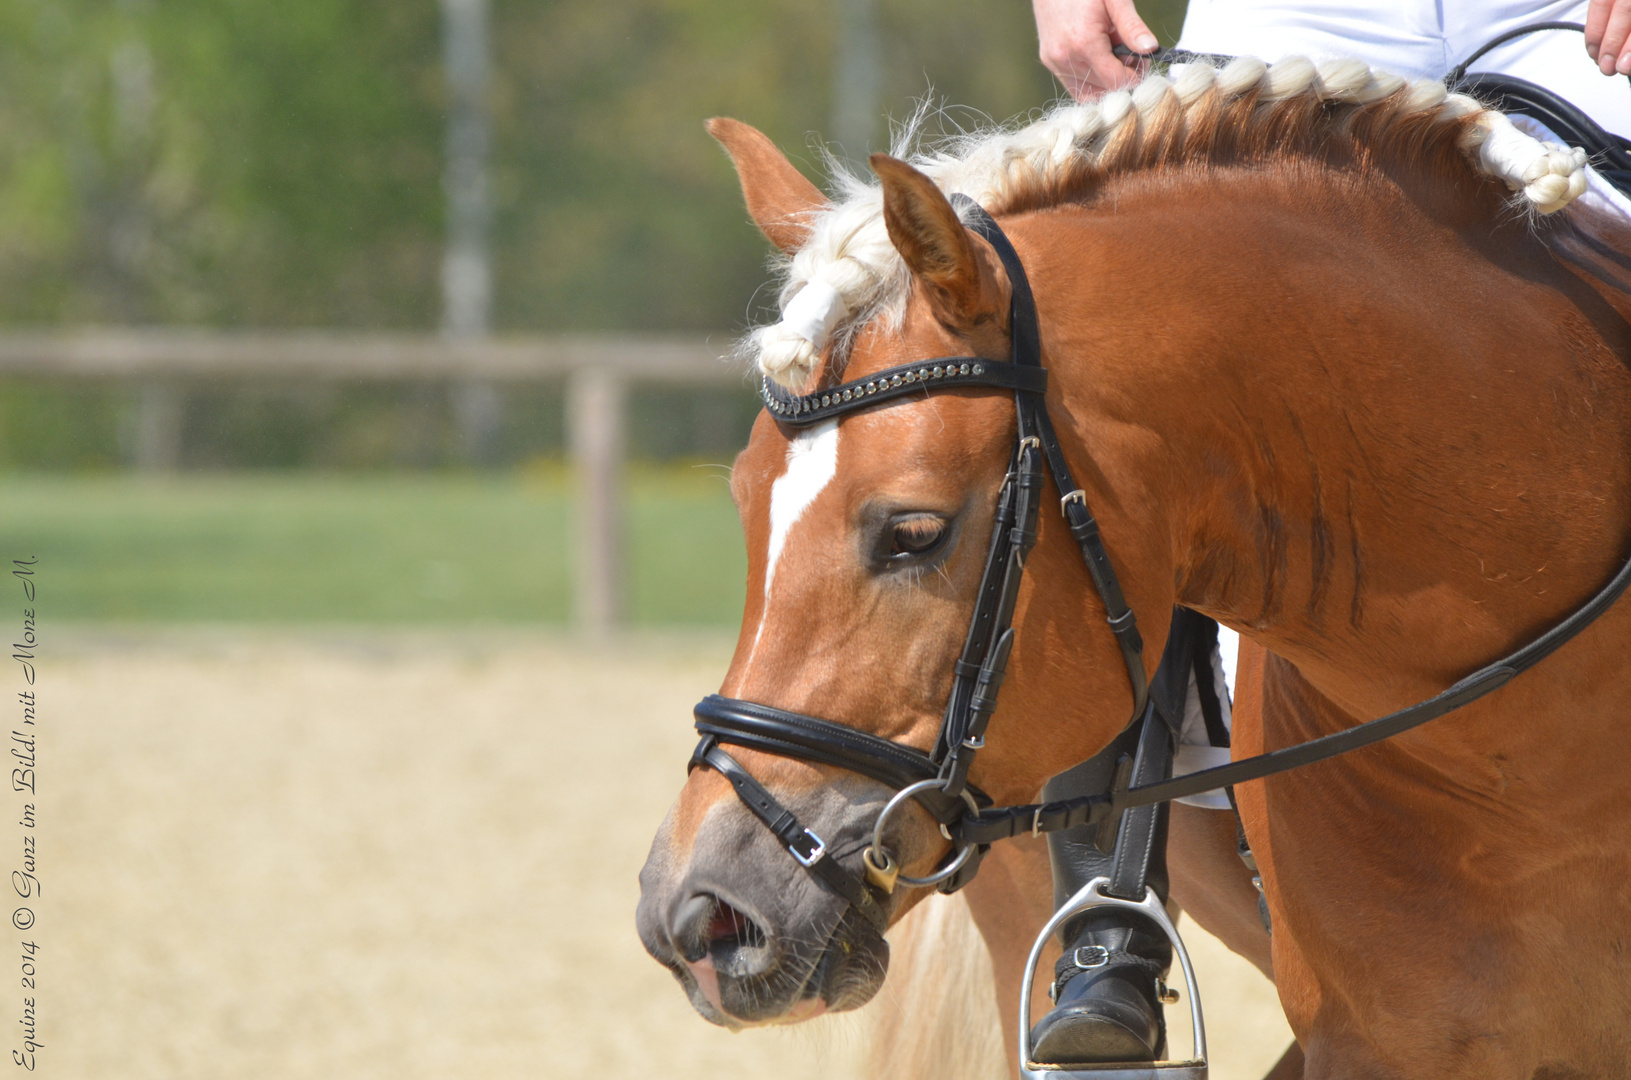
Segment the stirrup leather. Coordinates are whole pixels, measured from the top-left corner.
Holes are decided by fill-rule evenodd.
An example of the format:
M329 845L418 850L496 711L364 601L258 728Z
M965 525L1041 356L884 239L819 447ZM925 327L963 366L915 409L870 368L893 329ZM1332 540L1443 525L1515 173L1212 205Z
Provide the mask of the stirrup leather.
M1135 902L1108 895L1104 890L1111 880L1103 876L1092 879L1053 915L1042 928L1028 956L1022 980L1019 1019L1019 1061L1021 1080L1207 1080L1208 1068L1204 1027L1197 980L1186 948L1158 898L1147 887L1143 900ZM1190 1006L1194 1050L1192 1059L1184 1061L1161 1061L1150 1063L1114 1063L1067 1065L1034 1062L1031 1058L1031 990L1041 954L1061 924L1082 913L1099 907L1118 907L1145 915L1167 935L1183 974Z

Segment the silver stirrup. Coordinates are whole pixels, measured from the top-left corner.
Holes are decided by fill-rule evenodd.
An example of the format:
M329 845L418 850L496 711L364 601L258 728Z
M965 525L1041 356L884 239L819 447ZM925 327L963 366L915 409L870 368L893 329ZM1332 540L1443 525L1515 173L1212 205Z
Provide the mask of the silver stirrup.
M1187 950L1159 900L1148 888L1142 901L1134 902L1108 895L1102 890L1111 883L1105 876L1092 879L1052 916L1042 929L1029 954L1021 986L1019 1021L1019 1061L1022 1080L1206 1080L1208 1073L1206 1042L1197 982ZM1181 966L1189 1000L1193 1034L1194 1052L1192 1060L1145 1063L1111 1063L1064 1066L1031 1061L1031 989L1040 955L1057 928L1067 919L1088 910L1102 907L1118 907L1140 912L1155 922L1166 933Z

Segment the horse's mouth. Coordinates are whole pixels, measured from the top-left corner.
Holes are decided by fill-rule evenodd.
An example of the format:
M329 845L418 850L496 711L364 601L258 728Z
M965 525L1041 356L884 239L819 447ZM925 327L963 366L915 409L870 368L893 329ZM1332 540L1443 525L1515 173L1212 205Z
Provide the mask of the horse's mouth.
M694 960L682 956L658 957L681 984L696 1011L710 1022L733 1030L802 1022L830 1012L846 1011L866 1004L882 985L888 962L888 945L866 920L848 909L817 951L768 940L762 932L746 931L751 920L735 920L746 932L714 938L708 951ZM721 901L719 919L731 920L735 911ZM765 965L769 949L776 953Z

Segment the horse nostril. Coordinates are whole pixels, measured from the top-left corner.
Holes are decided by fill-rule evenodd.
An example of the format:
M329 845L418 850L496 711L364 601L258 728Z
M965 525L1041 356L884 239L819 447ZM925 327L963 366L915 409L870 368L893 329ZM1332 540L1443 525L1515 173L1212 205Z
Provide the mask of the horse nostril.
M687 963L696 963L710 955L735 955L746 949L762 949L768 943L768 934L758 922L715 896L699 893L688 898L676 910L673 923L675 944Z
M715 898L706 894L694 894L682 903L675 912L673 920L673 940L686 963L696 963L708 955L711 938L710 931L717 905Z
M718 901L709 929L710 946L733 945L738 948L763 948L767 942L767 935L757 922L725 903Z

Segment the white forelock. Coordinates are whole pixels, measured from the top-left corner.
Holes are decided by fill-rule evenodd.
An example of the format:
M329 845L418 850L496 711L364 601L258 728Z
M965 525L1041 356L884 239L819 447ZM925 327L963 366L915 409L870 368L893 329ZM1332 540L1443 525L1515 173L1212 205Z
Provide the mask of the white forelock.
M1506 183L1533 210L1546 215L1561 209L1586 189L1584 151L1540 143L1470 97L1447 93L1442 84L1431 80L1411 81L1352 59L1316 63L1294 56L1272 65L1244 56L1221 68L1199 63L1175 66L1172 76L1152 72L1134 90L1109 93L1094 103L1065 105L1029 125L991 129L951 139L935 149L914 154L910 161L948 193L961 192L985 206L1003 201L1021 186L1097 159L1122 125L1175 106L1187 110L1215 93L1227 100L1254 91L1262 101L1281 101L1307 94L1318 100L1367 106L1404 90L1403 106L1410 111L1435 111L1445 123L1475 115L1459 144L1477 169ZM842 175L843 193L835 205L814 215L810 238L786 266L779 322L756 331L744 345L763 372L784 386L801 387L815 371L822 351L875 319L898 320L903 312L910 276L885 233L880 189ZM914 129L909 126L898 152L904 154Z

